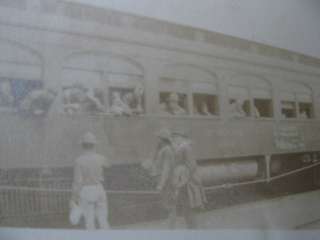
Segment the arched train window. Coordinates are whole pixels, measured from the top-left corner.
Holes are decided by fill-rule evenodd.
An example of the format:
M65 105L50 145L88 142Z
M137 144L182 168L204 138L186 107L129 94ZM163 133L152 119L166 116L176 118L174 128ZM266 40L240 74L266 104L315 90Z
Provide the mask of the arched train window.
M216 81L216 76L203 69L194 66L184 65L167 65L159 82L159 98L160 112L164 114L175 115L187 115L192 114L198 116L213 116L218 115L219 111L218 104L218 99Z
M259 77L251 76L247 76L241 75L233 78L228 88L229 100L230 113L231 117L246 117L265 118L269 118L273 117L273 108L272 93L270 84L265 80Z
M80 106L78 111L87 112L99 112L108 113L119 116L126 115L140 114L144 113L144 81L142 68L135 62L123 56L91 52L89 53L83 53L75 54L67 59L64 69L64 85L68 84L64 88L66 93L64 98L65 110L67 106L73 107L73 105ZM80 90L76 88L81 84ZM82 101L86 104L81 104ZM71 90L71 97L69 96Z
M303 119L309 119L313 118L313 109L312 92L309 88L302 84L291 82L287 82L283 84L283 89L280 93L281 102L280 102L282 118L287 119L292 119L296 118Z
M0 41L0 111L17 111L20 107L26 97L34 90L42 88L43 86L42 76L43 64L42 58L34 51L25 46L9 41Z

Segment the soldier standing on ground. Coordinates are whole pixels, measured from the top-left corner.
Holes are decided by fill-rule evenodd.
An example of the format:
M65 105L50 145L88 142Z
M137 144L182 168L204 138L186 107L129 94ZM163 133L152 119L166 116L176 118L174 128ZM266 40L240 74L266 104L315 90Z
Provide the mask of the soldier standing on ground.
M163 205L169 213L168 219L170 228L174 228L175 218L176 217L175 210L176 206L175 191L172 180L173 178L173 174L175 163L174 152L171 141L171 132L167 129L161 129L157 134L159 141L156 154L154 163L155 165L156 173L159 177L158 185L157 186L157 190L160 191L160 195L162 200Z
M197 210L203 208L206 201L205 193L204 193L200 177L198 176L197 169L197 164L192 151L191 142L184 134L172 134L168 129L162 129L157 135L160 141L158 146L155 163L158 175L160 176L157 187L160 192L164 207L168 210L168 224L170 229L174 229L176 226L176 222L178 214L182 215L186 222L187 228L196 228L195 214Z
M95 229L95 221L97 220L101 229L108 229L109 227L108 219L107 198L102 182L104 181L103 172L103 167L109 167L110 165L105 157L96 153L95 148L97 141L95 136L90 131L82 138L82 147L84 151L82 155L75 161L73 192L72 201L78 203L84 216L86 229L91 230Z
M184 219L186 223L187 228L192 229L197 228L197 223L195 217L196 212L204 207L204 206L207 201L204 190L202 184L201 178L198 174L197 170L198 166L192 150L192 143L190 139L183 133L179 132L173 134L172 141L175 154L175 159L176 165L173 174L173 181L176 191L176 214L180 214Z

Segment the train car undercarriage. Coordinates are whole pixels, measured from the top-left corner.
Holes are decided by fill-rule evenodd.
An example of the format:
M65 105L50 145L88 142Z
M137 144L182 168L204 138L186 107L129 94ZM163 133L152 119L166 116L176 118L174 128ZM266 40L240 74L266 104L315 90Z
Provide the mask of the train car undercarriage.
M245 203L254 202L294 194L311 191L319 188L320 164L318 157L320 152L306 152L302 153L281 154L269 156L259 156L213 160L199 160L199 170L202 176L208 201L207 205L202 211L209 211ZM57 228L73 228L68 222L69 203L72 178L72 168L54 168L52 169L43 169L16 170L2 171L2 183L0 187L1 201L1 226ZM105 172L105 187L109 195L110 222L113 227L119 227L140 222L164 219L167 212L162 208L158 194L155 190L156 181L138 164L127 165L115 166Z

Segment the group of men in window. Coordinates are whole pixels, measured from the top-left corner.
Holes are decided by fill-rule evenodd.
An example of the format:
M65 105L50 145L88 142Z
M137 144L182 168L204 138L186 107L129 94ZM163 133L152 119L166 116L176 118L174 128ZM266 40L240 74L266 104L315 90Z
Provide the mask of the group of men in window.
M79 83L75 83L62 88L62 97L63 111L68 114L81 113L107 113L118 116L124 116L139 115L144 112L144 89L140 85L133 88L113 88L109 89L109 108L106 107L104 91L98 88L89 88ZM51 89L46 89L41 86L35 81L0 79L0 109L16 109L36 115L43 115L47 113L58 93ZM264 117L272 117L272 100L267 100L255 99L251 107L249 100L234 97L229 99L229 111L231 117L237 118L253 116L257 118ZM185 115L189 114L187 96L188 95L176 92L162 92L160 95L160 112L167 115ZM218 112L217 101L216 96L208 94L193 94L193 114L197 116L215 116ZM295 118L304 119L308 119L312 117L312 103L300 103L296 106L295 102L281 101L281 114L284 119ZM299 106L299 110L297 112L297 106Z
M143 89L137 89L136 87L136 89L132 91L128 90L124 91L118 90L113 90L111 96L111 100L110 113L117 116L124 116L139 115L143 113L144 112L142 104L143 104Z
M187 98L185 94L184 94L173 92L169 93L164 93L162 99L160 93L160 112L165 114L174 115L187 115L188 113L187 102ZM204 94L200 94L200 95L204 95L199 98L194 98L193 114L197 115L206 116L211 116L215 115L214 107L214 103L211 98L211 95Z
M110 95L111 94L109 111L106 110L104 103L103 93L96 89L89 90L80 85L74 85L67 91L72 91L72 94L65 95L65 106L66 112L80 111L81 105L84 105L84 112L108 112L111 114L119 116L125 116L138 115L143 113L143 89L139 88L133 89L125 89L117 88L110 90ZM251 107L249 99L230 98L229 103L229 108L230 116L235 118L252 116L256 118L265 117L272 117L272 99L255 99ZM160 94L160 112L167 115L185 115L189 114L187 96L188 95L176 92L165 92ZM213 116L217 115L218 111L216 96L205 94L194 94L193 103L193 113L198 116ZM285 109L282 105L282 114L284 118L295 118L297 114L300 119L306 119L311 118L311 103L306 105L306 107L300 107L298 113L291 116L290 112L294 110L283 111Z
M236 118L239 117L246 117L250 116L250 112L249 107L247 107L245 106L249 103L248 100L242 101L241 101L238 99L230 99L229 103L230 105L230 110L231 116ZM253 104L253 116L257 118L261 117L261 114L259 110L255 104Z
M12 90L11 85L9 80L2 80L0 84L0 99L1 107L13 107L15 99L14 98L13 93L12 95Z
M43 88L41 81L34 81L14 79L9 79L5 78L0 80L0 109L7 111L18 111L26 115L38 116L42 116L47 114L57 95L57 93L55 90L48 88Z
M63 96L64 112L71 114L76 113L109 113L118 116L124 116L137 115L143 113L143 98L143 89L137 87L136 89L124 89L126 90L120 88L110 89L110 109L107 108L105 102L104 94L103 90L96 88L88 88L78 83L72 85L64 87L63 90Z
M162 113L164 113L172 115L185 115L188 113L186 108L185 105L184 107L185 103L182 98L184 96L177 94L179 93L170 93L164 100L160 105L160 109Z
M282 109L281 114L283 119L297 118L298 117L300 119L308 119L312 118L312 104L310 103L304 103L301 107L301 103L298 112L296 109L295 102L288 102L284 101L283 103L282 101Z
M69 114L88 112L90 113L99 112L104 112L105 108L103 103L103 99L101 99L101 94L98 89L91 89L84 87L82 84L76 83L71 85L63 87L62 92L62 96L64 111Z

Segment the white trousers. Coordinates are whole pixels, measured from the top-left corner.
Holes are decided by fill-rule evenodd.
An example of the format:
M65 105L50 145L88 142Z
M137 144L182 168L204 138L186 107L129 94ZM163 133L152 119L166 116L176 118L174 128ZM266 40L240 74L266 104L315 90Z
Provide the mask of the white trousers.
M96 184L98 185L83 186L80 192L80 206L83 212L83 215L85 219L85 224L87 230L92 230L96 229L95 222L97 220L101 229L109 229L108 217L107 198L105 190L101 184Z

